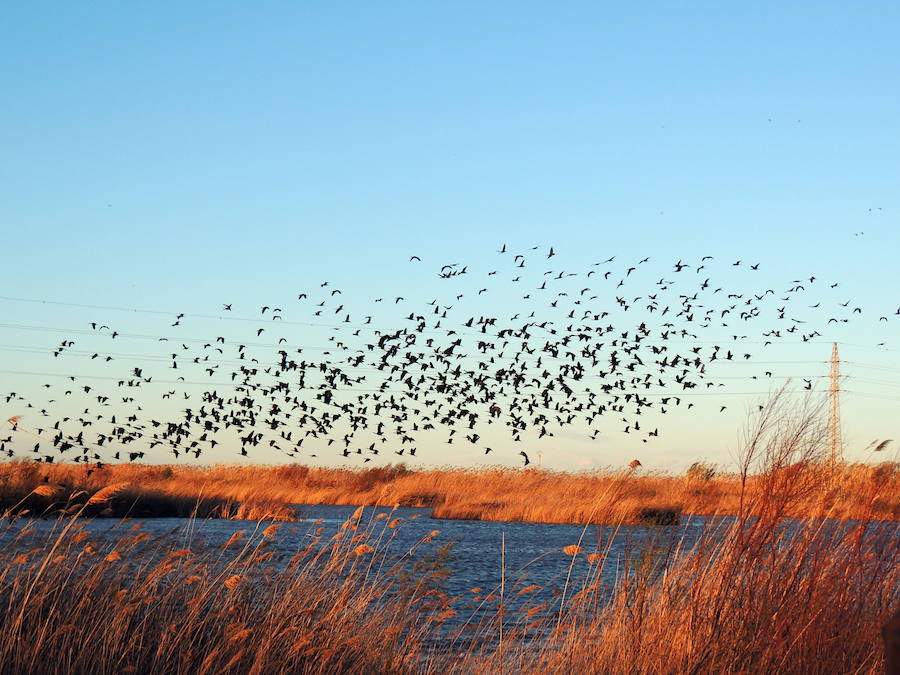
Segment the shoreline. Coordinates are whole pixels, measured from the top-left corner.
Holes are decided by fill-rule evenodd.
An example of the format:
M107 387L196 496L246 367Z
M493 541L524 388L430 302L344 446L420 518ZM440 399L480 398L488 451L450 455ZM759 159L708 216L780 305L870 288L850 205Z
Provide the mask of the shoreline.
M118 464L88 471L82 464L43 464L17 461L0 463L0 513L20 515L79 511L91 516L170 517L188 516L248 519L298 520L297 504L430 507L433 519L573 524L667 525L691 516L729 516L758 515L752 505L765 503L751 498L742 508L740 479L728 474L715 475L710 468L681 475L640 474L633 469L578 474L537 470L490 469L476 470L445 469L418 471L399 465L362 470L313 468L300 465L227 465L197 466ZM796 518L823 517L845 520L900 520L900 473L897 463L887 462L876 465L841 465L833 472L825 466L806 466L803 471L811 476L808 488L785 505L784 514ZM771 488L771 473L747 478L747 496L761 495ZM787 467L781 480L790 480L792 467Z

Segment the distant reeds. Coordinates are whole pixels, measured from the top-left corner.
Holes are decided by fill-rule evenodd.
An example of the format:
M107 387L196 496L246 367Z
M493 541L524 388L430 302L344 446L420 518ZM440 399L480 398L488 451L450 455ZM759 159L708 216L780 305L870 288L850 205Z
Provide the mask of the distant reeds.
M633 469L572 473L528 469L440 470L412 471L403 466L358 470L296 466L195 466L109 465L88 475L84 466L73 464L46 465L15 461L0 463L0 511L28 509L38 515L52 503L63 503L82 490L92 502L91 511L105 504L113 515L122 516L125 500L142 515L190 516L197 507L202 518L214 515L216 510L236 518L257 519L267 509L275 520L291 519L292 504L394 505L431 507L435 517L526 522L672 524L689 515L738 515L742 508L741 496L758 495L772 489L772 481L792 481L799 467L781 466L767 478L750 466L743 480L740 471L728 474L697 462L682 476L648 473ZM805 460L800 475L810 488L786 505L788 515L800 518L825 510L834 518L900 520L900 469L895 461L874 465L850 464L832 465L823 461ZM115 485L122 489L118 494L99 492Z
M33 516L42 517L76 515L91 517L131 517L135 518L178 517L220 518L246 520L296 521L302 517L296 506L273 499L256 499L240 502L220 496L203 495L200 490L194 494L173 494L152 486L138 486L128 481L117 481L98 487L94 485L95 481L76 482L52 481L45 475L48 482L33 486L26 482L6 482L0 489L0 516ZM0 478L16 471L19 467L13 464L0 465Z

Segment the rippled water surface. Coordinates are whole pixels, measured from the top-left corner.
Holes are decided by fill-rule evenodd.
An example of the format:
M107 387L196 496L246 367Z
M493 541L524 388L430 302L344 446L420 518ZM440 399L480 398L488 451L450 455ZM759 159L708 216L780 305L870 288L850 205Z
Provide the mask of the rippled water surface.
M387 562L401 561L407 569L451 543L448 556L441 561L450 574L438 583L447 597L461 596L454 606L459 612L446 620L445 628L465 627L466 632L481 619L496 617L496 604L477 600L489 594L499 594L502 578L509 617L503 621L512 625L523 617L517 608L544 606L543 616L559 609L564 587L567 599L589 584L599 584L599 598L608 597L613 585L622 575L627 563L650 563L657 572L663 569L675 551L691 549L704 531L718 532L734 521L730 518L683 517L681 524L666 526L581 526L577 525L432 519L428 508L366 507L353 535L366 534L367 540ZM151 546L147 555L163 555L173 547L217 551L236 532L243 529L248 535L269 525L252 521L159 518L127 520L102 519L78 521L78 526L87 529L94 541L111 543L131 533L135 525L161 543L158 549ZM322 542L329 542L357 510L354 506L301 505L304 521L284 524L266 543L276 551L272 564L283 564L294 554L308 546L319 529ZM41 542L52 541L69 520L29 520L22 517L0 529L0 546L47 549ZM606 552L602 565L590 563L586 553ZM583 553L573 557L562 550L571 545L581 545ZM442 649L449 637L429 640L432 649ZM399 518L399 527L387 528L387 523ZM524 594L518 594L525 587L537 586ZM852 527L852 523L834 524L838 527ZM785 525L791 530L797 523Z
M705 524L703 517L693 517L676 526L581 527L576 525L431 519L429 508L373 508L365 508L359 527L386 548L390 556L403 556L415 547L412 561L452 541L451 556L445 563L452 573L443 584L448 595L466 594L477 587L490 594L501 584L501 564L507 589L534 584L541 587L539 593L551 594L565 584L568 574L571 585L583 580L590 565L583 554L574 559L562 551L564 547L580 543L585 553L607 549L608 555L604 568L604 581L612 582L621 569L626 551L643 555L668 551L673 545L692 546ZM238 530L252 531L261 525L250 521L222 520L191 521L186 519L160 518L123 521L101 519L85 521L84 528L102 539L120 537L136 523L140 523L142 531L155 536L173 537L185 546L220 546ZM352 506L303 505L304 521L285 524L273 542L279 553L290 555L305 547L315 528L324 528L323 535L337 532L356 509ZM60 521L19 519L0 534L0 544L8 543L28 523L32 538L40 538L61 527ZM376 518L378 514L401 519L401 525L395 529L384 528L388 517ZM429 543L421 543L434 530L440 530Z

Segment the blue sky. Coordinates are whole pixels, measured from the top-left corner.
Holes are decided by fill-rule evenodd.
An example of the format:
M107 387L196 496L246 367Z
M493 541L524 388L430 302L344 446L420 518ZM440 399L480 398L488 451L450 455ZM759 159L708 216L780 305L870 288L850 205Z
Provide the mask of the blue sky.
M900 306L895 259L900 246L897 140L900 136L900 8L894 3L691 3L445 3L50 3L7 6L0 31L0 68L6 99L0 110L0 219L4 234L3 296L210 314L229 301L255 306L331 279L358 297L411 289L427 300L442 292L438 279L410 270L408 256L418 253L428 265L456 260L487 270L500 243L519 248L554 245L573 270L615 254L625 261L651 256L661 264L704 255L758 261L769 284L813 274L838 280L867 318L831 338L861 347L857 361L884 366L883 379L900 385L898 321L877 322ZM845 402L847 431L860 444L897 433L891 389L871 384L865 404ZM675 466L701 455L723 462L741 417L702 435L685 419L675 447L657 449L658 466ZM88 311L0 300L8 324L80 326L91 320ZM4 345L53 343L55 335L0 328ZM626 462L633 448L610 441L594 464ZM15 370L22 355L0 351L0 362ZM797 357L828 360L826 344ZM591 450L547 450L580 457ZM740 283L726 268L720 283Z

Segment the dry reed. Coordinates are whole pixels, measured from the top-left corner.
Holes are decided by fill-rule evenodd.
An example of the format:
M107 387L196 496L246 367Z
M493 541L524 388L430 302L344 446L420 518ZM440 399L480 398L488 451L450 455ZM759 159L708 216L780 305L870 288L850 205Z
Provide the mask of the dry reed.
M742 479L749 488L741 495L739 516L706 529L697 544L685 551L676 544L646 555L628 555L611 596L604 596L601 574L607 551L595 551L594 565L576 593L560 607L560 619L536 649L533 641L507 642L504 652L472 650L455 665L461 671L617 673L862 673L873 675L885 672L880 630L900 604L900 531L895 523L875 520L874 498L867 496L868 510L856 523L830 519L835 506L822 498L820 486L823 440L827 433L821 408L811 401L793 407L777 396L748 426L741 461ZM800 503L815 505L804 520L791 518ZM749 489L751 472L763 490Z
M63 503L80 489L97 498L102 490L113 484L129 484L124 494L133 500L140 496L141 515L190 515L199 500L200 516L221 515L251 519L268 516L275 520L292 519L292 504L313 504L430 506L437 518L564 523L671 523L686 515L739 515L744 506L766 504L754 498L772 490L774 481L791 481L798 469L784 466L764 476L755 465L728 475L696 464L683 476L638 473L633 469L572 473L538 470L488 469L473 471L455 469L412 471L401 466L358 470L298 466L192 466L108 465L88 476L84 467L77 464L41 465L16 461L0 463L0 512L18 505L35 513L45 510L48 498ZM854 464L835 465L809 460L798 475L812 487L785 505L787 515L800 518L824 510L833 518L900 520L900 471L896 462L888 461L876 465ZM49 484L32 496L33 504L26 497L46 480ZM50 494L50 486L58 486L58 492Z
M712 519L697 543L688 549L656 539L624 556L611 589L603 572L611 562L612 537L592 545L583 538L554 554L571 556L565 588L551 600L539 598L539 585L510 576L502 562L497 588L473 588L464 600L442 594L438 549L415 565L389 557L387 546L404 522L397 518L368 519L360 508L333 537L316 523L299 551L280 568L273 564L274 545L286 532L265 527L237 532L221 546L154 539L136 529L113 542L96 540L72 518L54 524L50 536L34 538L28 526L9 526L0 558L0 673L269 673L410 672L747 673L852 673L875 675L884 669L879 631L900 604L900 537L897 530L898 490L895 465L830 467L821 457L825 430L821 410L811 403L794 408L777 397L749 424L737 474L717 477L699 470L685 477L637 476L636 469L603 475L575 476L536 472L490 472L491 491L468 472L412 472L394 469L376 474L295 467L206 468L109 467L101 476L69 481L96 496L101 488L127 482L187 497L190 480L203 476L203 491L224 499L308 501L315 490L320 499L377 501L388 484L396 501L419 500L490 516L520 514L522 519L626 523L644 509L676 506L689 513L692 495L713 512L732 514L731 520ZM66 492L37 491L49 467L4 466L9 477L19 471L20 494L40 508ZM50 486L76 476L76 467L51 467ZM534 503L563 489L570 498L567 505ZM590 563L584 577L573 573L576 558ZM517 491L528 495L531 506L514 501ZM423 547L440 533L432 530L418 544Z
M428 603L400 579L406 560L388 561L383 550L359 541L330 543L315 534L304 538L306 546L282 564L274 565L277 543L284 533L272 525L229 540L230 548L205 544L202 537L193 536L191 549L181 548L183 537L153 538L134 528L113 541L92 535L71 518L43 534L8 524L1 534L6 540L0 559L0 673L274 673L413 672L422 658L422 641L432 618L448 610L445 604ZM384 527L381 534L368 527L358 536L375 539L395 532Z

